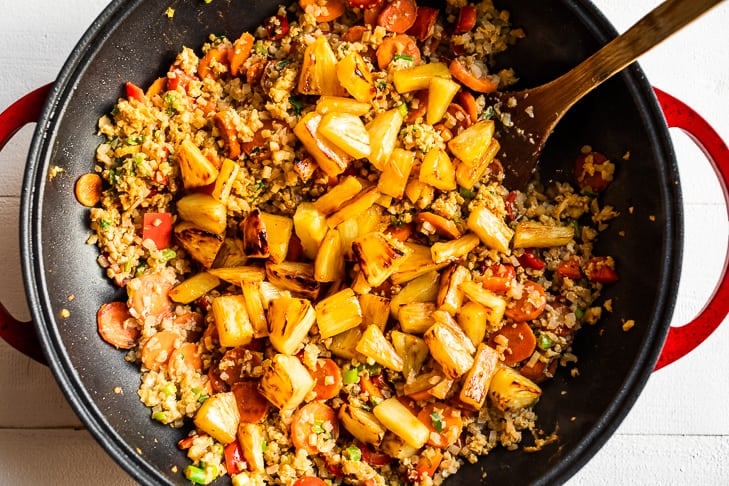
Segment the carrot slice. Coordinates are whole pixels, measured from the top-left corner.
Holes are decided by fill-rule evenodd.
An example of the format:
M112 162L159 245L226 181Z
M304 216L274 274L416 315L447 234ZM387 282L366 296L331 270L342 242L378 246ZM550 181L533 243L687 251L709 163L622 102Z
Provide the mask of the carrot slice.
M524 322L519 322L512 324L508 324L503 327L496 333L490 337L490 342L493 347L497 346L496 336L503 336L508 340L507 349L504 350L504 363L510 367L530 357L536 348L536 338L530 326Z
M225 44L220 44L214 48L210 49L199 61L197 71L201 79L203 79L213 74L211 66L214 61L218 63L228 63L228 52L231 48L230 43Z
M364 33L367 29L364 25L356 25L351 27L345 32L341 36L341 41L352 42L360 42Z
M413 480L416 482L423 481L426 475L428 477L433 477L443 458L442 452L438 449L431 449L432 453L428 455L422 453L421 455L415 469L417 477Z
M377 49L376 54L378 65L380 69L385 69L396 56L405 56L411 58L414 64L419 64L421 60L421 55L415 39L405 34L399 34L393 37L387 37L383 39L380 45Z
M517 322L521 322L535 319L541 315L546 306L546 295L543 287L538 283L531 281L527 281L524 286L521 298L509 303L505 311L506 316Z
M408 240L412 234L413 228L412 224L404 224L396 226L392 224L386 228L385 233L399 241L404 242Z
M478 120L478 108L474 97L470 91L461 90L457 93L456 98L458 102L465 110L468 114L472 123L476 123Z
M319 478L311 476L305 476L297 479L293 484L293 486L326 486L325 482Z
M429 224L442 236L453 239L457 239L461 236L461 232L453 221L431 212L424 211L417 214L416 219L416 223L422 224L427 223Z
M75 185L75 197L81 204L87 207L93 207L100 201L102 194L102 179L97 173L87 173L79 177Z
M322 400L328 400L337 396L342 388L342 373L340 368L334 360L327 358L319 358L316 362L315 369L309 370L316 383L313 390L316 394L316 398Z
M263 360L263 356L261 352L255 351L248 346L238 346L227 351L220 360L217 367L220 372L220 378L230 386L241 380L244 374L244 369L251 369L257 366L260 366Z
M418 419L427 426L431 433L428 440L428 444L434 447L445 448L457 442L463 429L463 422L460 410L454 407L439 403L431 403L423 408L418 414Z
M554 376L558 364L557 360L553 359L548 363L538 360L533 366L523 365L520 369L521 374L532 381L537 384L541 383Z
M400 33L404 33L414 25L417 17L417 12L418 8L415 0L393 0L384 6L378 17L377 24L382 27L391 32Z
M173 302L168 298L169 290L173 287L173 282L160 273L153 273L141 276L131 280L127 285L128 301L129 308L138 316L142 318L152 317L159 320L169 313L173 310Z
M151 99L153 96L161 94L167 87L167 79L168 79L165 75L164 77L160 77L155 80L147 89L145 96Z
M407 33L415 37L420 41L424 41L433 35L435 24L439 13L439 9L425 6L419 6L417 9L416 19L413 25L408 29Z
M223 141L228 152L228 158L235 160L241 155L241 146L238 140L237 132L232 118L229 112L224 111L222 112L218 112L214 117L214 121L223 139Z
M514 267L512 265L502 264L495 264L490 266L483 279L482 284L485 289L501 294L505 293L510 289L516 274Z
M312 455L318 452L318 444L321 439L325 437L329 440L337 440L339 433L339 423L335 411L330 407L322 402L310 402L299 409L294 413L291 428L291 439L294 445L298 449L305 449Z
M453 77L467 87L475 91L483 93L489 93L495 91L498 87L498 78L494 76L488 75L485 65L474 62L470 68L458 59L453 59L449 65L449 70Z
M269 401L259 392L257 382L248 380L236 382L231 388L231 391L235 396L238 407L241 422L248 423L260 423L266 419L269 409Z
M196 344L191 342L186 342L173 351L168 361L168 371L170 376L182 376L190 372L195 371L199 372L202 368L202 360Z
M255 40L252 34L245 32L234 42L232 49L228 51L231 76L238 76L242 71L242 66L250 56Z
M582 272L580 266L580 261L578 257L573 257L559 264L556 271L559 275L575 280L582 278Z
M418 118L425 116L427 110L428 98L428 90L420 90L415 93L415 97L418 101L416 106L412 103L409 110L407 115L404 121L409 124L415 123Z
M314 9L316 21L319 22L329 22L343 15L346 9L346 4L345 0L299 0L299 5L305 12L309 6Z
M181 338L180 335L172 331L160 331L149 338L142 347L141 352L143 365L147 368L153 371L158 371L167 364Z
M103 339L117 348L124 349L131 349L136 345L140 334L140 330L137 323L132 317L125 302L110 302L102 305L97 312L97 323L98 331Z

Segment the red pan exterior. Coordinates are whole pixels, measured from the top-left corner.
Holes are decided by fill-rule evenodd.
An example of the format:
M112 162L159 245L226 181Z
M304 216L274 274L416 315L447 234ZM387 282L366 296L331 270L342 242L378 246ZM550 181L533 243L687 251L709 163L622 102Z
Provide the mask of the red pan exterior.
M275 11L277 4L262 1L218 0L211 2L155 0L113 1L86 33L66 63L44 109L34 137L23 188L21 215L21 240L26 288L34 322L52 371L75 411L106 451L136 480L144 484L184 484L185 456L174 446L187 430L174 430L151 421L146 407L137 398L139 371L123 360L123 354L102 342L96 334L95 313L101 303L121 298L122 291L112 286L96 264L97 248L84 243L89 231L87 210L74 201L73 184L77 177L93 168L98 117L110 110L127 80L145 86L164 72L181 46L200 46L210 32L235 38ZM547 431L558 429L560 441L536 453L496 451L476 465L466 466L446 484L480 484L485 471L490 484L557 484L565 481L596 453L627 414L653 369L668 330L678 287L683 230L678 173L666 126L651 88L636 65L590 94L568 114L546 146L541 165L543 179L568 179L573 158L586 143L617 161L629 150L631 162L619 163L615 181L603 197L622 214L603 235L596 252L615 256L622 280L604 293L616 309L597 326L585 328L573 345L580 359L579 376L572 378L564 369L544 389L544 395L537 407L540 427ZM577 64L616 34L604 17L588 1L547 1L513 0L500 5L511 10L513 23L524 27L528 37L497 62L517 68L521 87L535 86L553 78ZM628 334L622 330L621 319L634 319L637 324ZM47 176L52 165L64 170L52 179ZM172 5L175 16L170 20L163 12ZM60 317L65 308L71 317Z

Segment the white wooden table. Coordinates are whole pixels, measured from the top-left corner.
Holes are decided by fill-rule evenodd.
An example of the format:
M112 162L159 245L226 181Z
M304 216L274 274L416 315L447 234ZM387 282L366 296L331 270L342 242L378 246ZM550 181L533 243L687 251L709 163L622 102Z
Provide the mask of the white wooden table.
M569 485L632 485L636 484L681 485L693 484L710 485L729 484L729 371L729 321L725 323L692 354L654 374L629 416L598 455L570 481ZM112 461L85 430L61 394L49 371L0 341L0 485L133 484L126 474ZM105 0L0 0L0 112L28 91L53 80L78 39L106 4ZM729 3L724 4L642 58L641 64L652 83L688 103L708 120L725 140L729 140ZM674 133L685 200L686 238L682 277L673 325L688 322L702 307L717 283L727 248L727 217L718 183L702 155L682 134ZM25 301L19 261L18 226L19 198L25 159L33 127L25 127L0 154L0 265L3 275L0 285L0 301L17 317L26 321L30 317ZM656 5L659 0L594 0L620 32Z

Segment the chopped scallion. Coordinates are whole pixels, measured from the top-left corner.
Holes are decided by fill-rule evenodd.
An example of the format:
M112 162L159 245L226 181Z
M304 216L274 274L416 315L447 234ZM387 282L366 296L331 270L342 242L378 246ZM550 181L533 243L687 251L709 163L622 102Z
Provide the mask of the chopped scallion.
M192 482L196 484L207 484L207 476L205 470L199 467L188 465L185 469L184 473L186 478Z
M540 349L545 350L550 349L554 344L553 340L545 333L540 333L537 338L537 344Z
M344 452L350 460L355 461L360 461L362 456L361 451L358 447L352 445L348 447L347 447Z
M413 61L413 57L409 55L401 54L395 54L393 57L394 60L403 60L411 62Z
M359 371L355 366L344 371L342 375L342 379L344 384L353 384L359 382Z
M576 318L578 319L582 319L584 316L584 311L582 310L583 309L577 308L574 312Z
M444 425L441 416L435 411L434 411L430 414L430 418L434 429L439 433L443 431L444 429Z
M176 252L170 248L166 248L161 251L161 256L160 260L162 264L169 261L176 257Z

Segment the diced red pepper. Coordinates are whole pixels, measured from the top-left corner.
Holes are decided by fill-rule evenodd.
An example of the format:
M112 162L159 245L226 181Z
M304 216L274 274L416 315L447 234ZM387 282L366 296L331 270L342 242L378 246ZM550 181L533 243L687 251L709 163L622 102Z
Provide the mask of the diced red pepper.
M266 19L263 25L266 31L268 39L275 41L283 38L289 31L289 23L287 18L282 15L276 15Z
M582 155L576 160L574 171L576 181L581 190L590 190L595 193L599 193L606 189L610 182L613 176L605 177L603 173L611 173L609 169L611 163L606 156L601 153L593 151Z
M516 198L518 194L516 191L510 191L505 199L505 208L507 215L508 221L513 221L516 217L516 211L515 204Z
M588 261L585 267L585 274L590 281L606 284L615 282L619 279L614 267L614 260L609 257L594 257Z
M142 102L145 100L145 94L143 90L132 82L127 82L125 86L126 95L129 100L134 100Z
M476 8L472 5L466 5L460 8L458 17L454 31L455 34L462 34L471 31L475 27L477 20L477 13Z
M193 442L194 438L193 436L190 436L180 440L178 443L178 448L182 450L186 450L192 447Z
M509 289L513 280L516 276L515 268L511 265L503 264L494 264L489 267L491 275L484 275L482 282L484 288L493 292L500 293L506 293Z
M225 446L224 452L226 468L229 475L238 474L246 469L246 463L243 457L242 450L237 440Z
M567 260L559 264L556 271L559 275L575 280L582 278L582 272L580 266L580 262L578 258L574 257Z
M157 249L160 250L167 248L171 245L172 235L172 213L144 213L142 236L143 240L152 240L155 244Z
M369 446L362 444L358 444L358 446L361 451L363 461L372 466L378 467L379 466L383 466L391 462L391 457L384 453L375 451Z
M543 270L546 266L544 261L534 253L530 250L526 250L522 256L518 257L518 261L520 262L521 266L527 268L539 271Z

